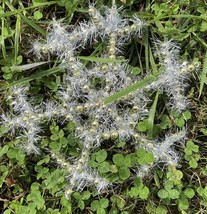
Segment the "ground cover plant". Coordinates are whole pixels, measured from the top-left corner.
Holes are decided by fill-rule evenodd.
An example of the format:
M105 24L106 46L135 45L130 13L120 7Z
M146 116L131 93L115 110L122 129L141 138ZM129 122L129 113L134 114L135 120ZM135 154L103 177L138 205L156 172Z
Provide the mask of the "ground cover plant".
M4 1L1 6L1 89L2 93L1 104L1 119L0 124L1 146L0 155L1 159L0 172L2 213L136 213L205 213L207 196L205 183L206 169L205 157L206 115L205 109L206 95L205 90L206 78L205 33L206 29L205 2L177 1L146 1L97 1L96 3L83 1L38 1L26 2Z

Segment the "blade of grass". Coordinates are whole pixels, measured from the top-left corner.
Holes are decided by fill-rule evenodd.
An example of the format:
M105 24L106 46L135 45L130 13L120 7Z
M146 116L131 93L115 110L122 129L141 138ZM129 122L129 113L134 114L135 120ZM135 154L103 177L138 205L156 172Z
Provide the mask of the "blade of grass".
M156 63L155 63L154 59L150 46L149 47L149 55L150 63L152 68L152 72L154 73L158 72Z
M46 76L62 71L63 69L59 67L54 67L56 68L52 68L45 71L37 72L33 74L28 77L26 77L22 79L21 79L9 84L9 87L12 86L26 83L36 79L39 79L45 76Z
M143 73L143 68L141 59L140 54L138 49L138 45L136 44L135 46L138 59L139 65L140 71L141 69L141 73L143 76L144 71Z
M146 79L141 80L138 82L120 91L119 91L112 95L104 99L103 102L104 104L108 104L117 100L124 96L125 96L134 91L146 86L152 82L157 78L158 74L158 72L156 75L152 75L145 78Z
M15 66L10 67L11 70L19 70L23 71L35 68L42 65L50 62L51 61L46 61L44 62L39 62L27 64L23 65Z
M16 65L18 55L19 45L20 32L21 24L21 19L19 15L17 15L16 23L15 34L14 49L14 64Z
M202 39L198 36L196 36L198 35L194 32L191 33L195 36L195 39L199 42L200 42L201 45L203 45L203 47L207 49L207 43Z
M1 20L1 36L0 40L1 48L4 60L5 59L7 58L6 48L5 47L4 34L5 20L3 17ZM5 9L5 5L3 1L2 5L3 11Z
M149 43L148 38L149 40L148 36L149 38L148 30L145 31L144 40L145 53L145 57L146 69L147 74L149 71Z
M146 21L147 24L151 24L156 22L158 20L173 18L179 19L180 18L194 19L198 19L203 20L205 19L201 16L192 15L188 14L177 14L179 15L174 15L162 16L158 16L151 20ZM144 18L144 16L140 17L143 18ZM150 17L145 17L148 18Z
M157 92L153 103L150 109L149 116L147 120L147 128L149 137L152 137L154 125L154 120L156 111L157 101L158 103L159 92Z
M45 37L46 35L46 31L40 27L31 20L29 20L25 15L24 17L21 13L20 15L21 17L24 21L26 23L32 27L34 29Z
M203 90L204 84L206 80L207 68L207 51L206 53L204 63L201 75L200 79L201 78L200 82L199 93L199 98L201 95Z
M15 9L11 11L6 13L0 14L0 18L6 17L18 14L20 14L20 13L25 11L28 10L35 8L38 8L44 6L48 6L53 4L57 4L58 1L53 1L49 2L41 3L37 3L34 5L26 8L15 10ZM8 2L5 3L9 4Z
M79 56L76 58L80 58L78 59L94 62L109 63L113 63L118 62L116 63L125 62L128 60L124 59L115 59L103 58L88 56Z

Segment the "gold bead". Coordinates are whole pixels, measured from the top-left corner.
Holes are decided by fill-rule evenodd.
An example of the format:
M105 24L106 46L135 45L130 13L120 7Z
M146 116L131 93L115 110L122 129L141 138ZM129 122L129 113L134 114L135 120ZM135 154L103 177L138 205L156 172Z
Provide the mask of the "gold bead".
M124 29L124 33L128 34L129 32L130 34L130 29L131 28L127 27Z
M115 140L116 139L117 139L119 135L117 131L113 131L111 134L111 138Z
M90 7L88 10L88 11L90 15L94 15L96 11L94 7Z
M96 14L93 18L92 16L93 21L96 23L100 22L99 21L99 18Z
M98 128L99 127L99 123L98 120L96 120L92 122L92 127L94 128Z
M80 132L83 131L82 127L76 127L76 131L79 131L77 132L81 131Z
M90 91L90 87L88 85L84 85L86 86L83 86L83 92L89 93L88 92Z
M97 132L97 129L94 127L90 129L89 130L90 133L94 133Z
M109 68L107 64L103 64L101 67L102 70L105 71L109 69L107 68Z
M134 113L138 112L139 111L139 107L137 106L133 106L132 111Z
M115 39L111 39L109 43L110 43L111 46L115 46L116 44L116 43Z
M115 53L115 49L114 48L110 48L109 50L109 54L112 55L116 54Z
M193 71L195 68L196 67L192 64L188 66L188 71Z
M111 59L115 59L117 57L113 54L108 57Z
M106 140L110 139L110 134L108 133L103 133L102 136L104 140Z
M118 66L114 65L113 68L114 71L117 71L118 70Z
M83 112L84 108L82 105L78 105L75 110L77 111L75 112Z
M108 91L110 90L110 86L105 86L105 90Z
M133 31L137 30L137 26L134 24L132 25L130 26L132 27L130 27L132 31Z

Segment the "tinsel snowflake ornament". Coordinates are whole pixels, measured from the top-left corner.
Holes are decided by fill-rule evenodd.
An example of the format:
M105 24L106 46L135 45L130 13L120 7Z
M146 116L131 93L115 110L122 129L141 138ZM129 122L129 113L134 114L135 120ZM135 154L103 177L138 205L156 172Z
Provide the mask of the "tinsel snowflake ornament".
M66 70L66 82L61 85L59 92L59 100L55 103L49 101L39 106L34 106L33 101L26 95L29 89L23 86L13 88L13 93L8 97L13 107L14 112L8 112L1 116L4 124L11 129L13 133L21 133L18 137L21 139L24 150L29 154L34 153L39 155L38 143L41 138L41 133L42 125L45 121L49 121L53 118L63 122L71 121L75 123L75 135L82 143L82 152L78 158L67 160L59 154L55 154L51 152L51 156L57 163L60 167L64 168L68 175L67 178L69 184L65 192L67 196L75 190L81 190L85 187L90 185L95 186L99 193L110 185L106 179L99 176L97 172L88 167L88 161L92 150L108 140L112 141L117 140L131 142L136 145L137 148L142 147L147 151L152 152L155 158L155 163L163 162L166 164L177 164L178 160L177 154L172 148L176 142L182 141L185 137L185 132L183 131L169 135L161 143L157 140L151 141L148 140L138 132L136 125L143 117L149 115L146 106L149 101L146 95L149 90L156 91L165 91L168 96L172 107L180 112L185 109L187 103L184 96L185 82L189 69L188 65L179 63L177 59L178 49L172 42L158 42L160 51L162 72L160 76L153 82L146 87L133 92L109 104L105 105L103 101L106 98L136 82L136 78L131 76L131 71L127 63L119 61L123 46L131 37L142 37L141 30L146 24L136 16L130 19L122 18L119 13L121 10L114 5L110 8L106 7L102 8L102 13L93 6L89 6L90 21L81 22L78 26L74 26L74 30L69 30L61 21L53 20L49 27L49 31L46 43L35 42L33 45L33 50L40 59L42 54L48 53L56 56L60 59L61 63L60 67ZM79 59L77 55L78 51L100 40L108 44L101 57L107 59L105 62L95 62L90 66L86 67ZM137 174L142 177L147 174L153 165L149 166L144 166L138 170Z

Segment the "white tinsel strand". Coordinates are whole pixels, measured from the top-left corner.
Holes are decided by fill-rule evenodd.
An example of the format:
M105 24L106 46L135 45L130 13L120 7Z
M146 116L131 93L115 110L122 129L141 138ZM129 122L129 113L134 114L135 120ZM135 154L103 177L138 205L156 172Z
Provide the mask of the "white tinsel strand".
M103 7L103 14L90 5L89 11L91 18L88 22L84 21L77 26L69 29L60 21L54 20L49 28L49 33L45 43L35 42L33 49L40 58L42 53L49 53L58 57L61 61L61 65L66 71L66 80L59 90L60 97L57 105L51 102L47 102L37 107L34 107L34 102L26 96L24 87L16 88L10 97L12 105L14 108L14 114L8 113L2 115L2 123L14 131L20 127L22 131L22 136L20 136L24 141L23 145L29 154L33 151L35 153L39 152L36 146L40 138L41 127L47 122L53 119L57 120L61 118L61 124L70 121L75 122L75 135L82 143L82 150L79 157L76 159L67 160L58 155L51 153L51 157L56 160L57 164L67 172L67 178L69 185L64 192L67 197L75 190L82 190L87 186L95 186L98 192L100 192L107 188L110 184L105 178L101 178L97 173L88 167L88 160L93 149L101 146L106 140L117 141L117 140L124 141L134 140L138 148L141 147L154 154L155 158L153 165L146 166L142 166L138 174L143 175L149 173L152 167L160 162L167 164L176 164L179 159L173 148L176 143L185 137L181 132L166 137L160 144L157 139L153 142L146 140L144 136L140 136L137 130L136 125L143 117L148 115L147 105L149 101L145 93L148 89L165 91L174 108L181 112L187 105L183 103L186 77L188 73L188 69L185 64L180 64L177 59L178 47L171 42L159 43L160 54L162 55L160 64L163 69L163 73L158 78L158 79L145 88L131 93L108 105L103 105L103 99L129 86L137 81L135 78L130 76L131 71L127 63L105 63L95 62L87 67L79 61L77 54L79 50L85 48L87 43L91 45L100 38L107 43L106 51L100 56L104 58L116 60L121 53L124 42L129 40L133 36L141 37L141 30L145 25L136 15L132 19L122 18L119 11L114 4L111 8ZM98 84L95 83L98 78Z

